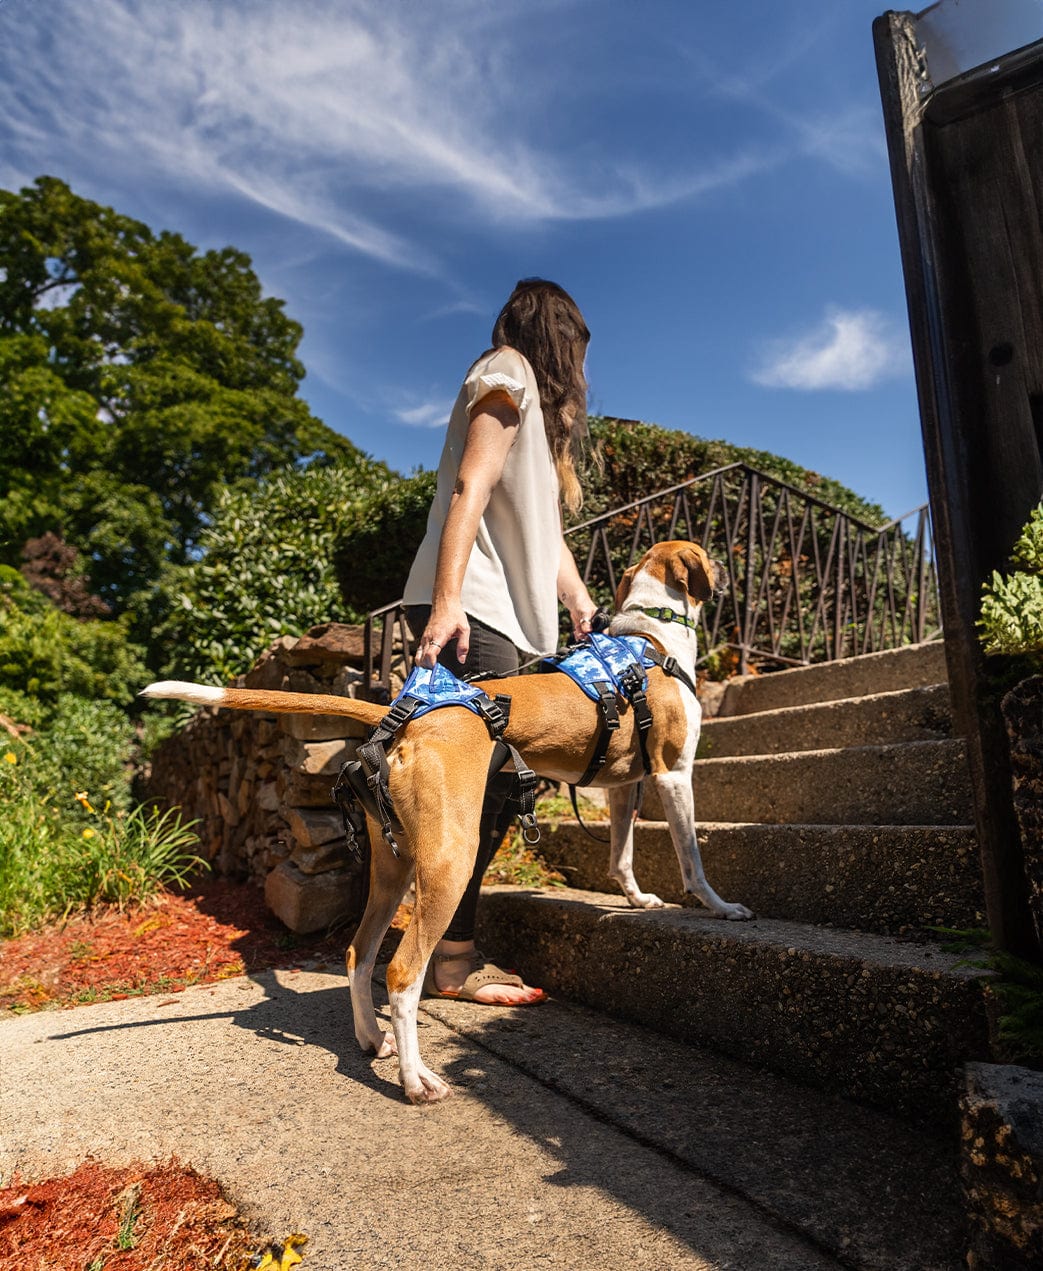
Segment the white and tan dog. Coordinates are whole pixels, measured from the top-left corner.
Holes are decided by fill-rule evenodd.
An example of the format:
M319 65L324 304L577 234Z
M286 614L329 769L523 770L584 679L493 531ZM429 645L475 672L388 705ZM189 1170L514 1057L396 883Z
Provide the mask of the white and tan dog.
M389 753L389 787L401 829L399 857L386 848L377 825L370 821L371 875L367 908L346 955L355 1031L360 1046L382 1058L397 1053L403 1090L413 1103L435 1102L450 1094L450 1087L423 1063L418 1048L417 1015L426 966L467 885L475 859L482 799L493 744L483 720L467 709L438 709L406 724ZM655 667L650 670L647 694L653 722L646 739L652 779L662 802L686 890L717 916L731 921L753 918L750 909L721 899L705 879L695 829L692 775L701 722L701 705L683 682ZM611 635L641 634L673 658L694 683L697 644L694 625L648 616L643 610L667 608L692 620L717 586L717 568L698 544L676 541L658 544L624 575L617 592ZM573 783L585 772L599 724L596 704L565 674L478 681L490 696L507 692L513 701L505 737L535 772L554 781ZM644 770L632 710L622 713L595 785L610 787L610 870L633 907L661 907L660 898L640 890L633 872L633 811ZM161 682L144 689L145 698L175 698L204 705L274 712L344 715L375 726L388 710L383 706L337 696L208 687L180 682ZM412 919L386 972L394 1034L382 1031L373 1008L371 979L379 946L412 877L417 899Z

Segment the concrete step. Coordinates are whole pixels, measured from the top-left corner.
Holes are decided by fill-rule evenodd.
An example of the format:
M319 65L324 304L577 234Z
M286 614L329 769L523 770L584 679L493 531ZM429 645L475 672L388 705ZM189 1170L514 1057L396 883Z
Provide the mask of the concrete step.
M953 1126L960 1064L990 1056L983 988L984 975L941 949L879 936L762 919L747 923L725 923L686 908L634 911L623 902L595 892L485 888L480 913L480 947L505 966L523 960L527 977L572 1000L746 1062L922 1122Z
M698 755L709 758L772 754L931 739L938 740L950 738L952 730L948 684L938 684L816 704L781 708L750 715L707 719L703 725Z
M946 682L947 674L943 642L939 641L870 654L839 661L746 677L729 682L717 714L729 716L874 694Z
M972 823L973 816L963 740L953 739L769 755L697 760L694 769L695 812L698 823L715 822L875 825L963 825ZM641 815L650 820L664 820L661 803L652 782L645 782Z
M808 1240L808 1266L816 1265L819 1251L829 1251L843 1266L885 1271L960 1271L964 1266L964 1214L960 1204L956 1141L819 1090L810 1090L769 1072L759 1071L700 1047L671 1040L659 1033L554 997L536 1010L517 1010L433 999L422 1000L421 1011L475 1044L466 1062L470 1075L485 1066L479 1047L591 1112L598 1119L692 1171L692 1182L706 1177L752 1204L757 1211ZM524 1097L525 1081L519 1078L519 1101Z
M699 824L699 839L707 877L723 897L746 904L762 917L897 935L935 925L963 929L986 925L979 858L974 827L723 824ZM620 896L618 885L608 876L608 848L571 821L544 827L539 854L575 888ZM641 887L672 903L684 903L677 860L665 822L638 822L635 827L635 871ZM590 824L594 834L608 838L608 822Z

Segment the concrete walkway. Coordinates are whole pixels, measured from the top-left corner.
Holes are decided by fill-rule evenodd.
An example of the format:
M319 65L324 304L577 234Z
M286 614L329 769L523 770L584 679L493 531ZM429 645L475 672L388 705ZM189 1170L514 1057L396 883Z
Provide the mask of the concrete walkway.
M630 1105L635 1127L599 1115L598 1100L612 1101L612 1070L647 1061L629 1051L613 1055L607 1021L591 1047L599 1018L557 1002L521 1011L431 1002L421 1015L421 1041L427 1061L453 1083L456 1096L440 1106L418 1110L402 1101L394 1060L374 1062L359 1054L351 1032L346 979L321 969L240 978L172 994L12 1018L0 1024L0 1174L5 1185L17 1168L27 1179L64 1173L90 1155L114 1165L175 1156L220 1180L247 1220L274 1238L298 1229L310 1236L302 1271L393 1267L408 1271L517 1271L546 1266L628 1271L721 1268L749 1271L811 1271L840 1265L810 1240L719 1186L677 1156L668 1141L679 1129L667 1107L661 1120ZM498 1044L499 1055L476 1039L484 1026L535 1062L512 1064L509 1045ZM677 1097L673 1069L641 1079L654 1110L658 1080ZM538 1078L540 1065L568 1072L562 1084Z

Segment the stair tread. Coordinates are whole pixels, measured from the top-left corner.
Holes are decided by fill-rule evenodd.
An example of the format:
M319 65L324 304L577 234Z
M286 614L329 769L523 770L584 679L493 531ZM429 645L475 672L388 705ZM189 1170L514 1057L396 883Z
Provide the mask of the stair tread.
M714 716L704 716L701 727L713 729L746 726L752 721L765 718L791 718L816 711L827 711L841 708L854 703L886 704L912 695L929 693L938 694L939 689L948 692L948 685L943 683L920 685L882 692L773 708L740 715Z
M573 1002L554 997L534 1012L425 999L422 1010L638 1139L743 1196L766 1213L858 1266L889 1271L955 1271L962 1266L963 1213L959 1205L955 1142L881 1112L733 1060L698 1045L665 1038L661 1032L619 1020Z
M949 953L937 945L844 928L826 927L774 918L759 918L746 922L721 921L702 908L673 905L644 910L633 909L623 897L565 887L535 889L495 886L485 889L494 894L523 896L535 904L549 904L560 908L577 905L602 910L604 919L640 921L690 935L694 940L773 945L787 952L808 953L823 957L854 960L892 968L905 968L912 973L952 976L962 980L980 979L986 972L967 965L965 955Z
M882 743L864 746L825 747L811 750L791 751L754 755L743 755L701 758L696 760L697 768L710 767L729 764L743 764L792 761L807 762L823 756L835 756L839 754L858 755L882 755L890 751L915 751L922 754L950 749L954 754L963 752L965 747L964 738L948 738L912 740Z

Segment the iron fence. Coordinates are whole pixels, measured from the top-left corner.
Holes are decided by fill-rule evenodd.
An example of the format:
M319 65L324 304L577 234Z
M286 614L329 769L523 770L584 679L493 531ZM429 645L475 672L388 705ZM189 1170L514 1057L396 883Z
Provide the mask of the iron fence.
M569 528L565 533L592 597L610 609L621 574L656 542L674 539L698 540L724 567L728 588L701 608L701 663L729 658L738 672L830 661L939 638L941 620L928 505L877 528L743 463L735 462ZM387 696L407 674L409 635L400 601L372 612L365 623L365 694L378 699Z

